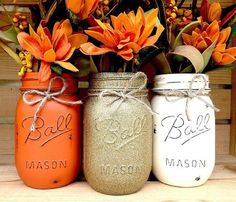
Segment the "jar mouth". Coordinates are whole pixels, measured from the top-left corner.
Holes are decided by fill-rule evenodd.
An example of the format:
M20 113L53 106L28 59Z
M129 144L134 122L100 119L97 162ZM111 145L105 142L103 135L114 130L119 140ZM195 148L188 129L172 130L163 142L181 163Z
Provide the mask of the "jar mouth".
M154 91L154 92L166 90L187 90L191 89L194 90L203 89L207 91L208 90L210 90L209 85L209 80L208 75L204 74L192 73L177 73L175 74L166 74L158 75L154 77L154 88L151 90Z

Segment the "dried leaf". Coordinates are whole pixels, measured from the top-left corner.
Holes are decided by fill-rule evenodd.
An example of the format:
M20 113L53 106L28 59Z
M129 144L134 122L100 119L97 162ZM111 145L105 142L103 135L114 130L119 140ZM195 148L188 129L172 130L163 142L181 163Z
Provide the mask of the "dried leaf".
M170 54L173 54L182 56L188 59L192 64L194 68L196 73L201 72L204 66L204 60L202 55L199 50L192 46L187 45L183 45L175 48L174 52L170 52Z
M3 42L0 40L0 47L2 47L3 48L5 52L7 52L9 55L10 56L20 65L21 65L21 61L19 57L15 52L14 50L13 50Z

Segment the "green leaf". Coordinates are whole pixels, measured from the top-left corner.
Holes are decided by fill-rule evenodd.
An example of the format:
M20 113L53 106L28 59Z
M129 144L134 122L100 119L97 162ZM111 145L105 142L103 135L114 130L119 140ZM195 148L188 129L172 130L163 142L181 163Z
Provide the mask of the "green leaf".
M191 73L195 71L194 67L191 65L189 65L189 66L182 70L181 73Z
M98 73L98 70L96 66L92 57L91 55L90 58L90 68L89 68L91 73Z
M232 37L236 36L236 21L231 27L231 33L230 37Z
M207 66L210 59L213 51L216 45L216 41L212 43L202 54L204 61L204 65L203 68L198 72L203 72L205 67Z
M151 60L152 65L156 68L158 73L161 74L168 74L172 73L172 71L170 67L169 63L164 53L163 52L159 54L156 57Z
M7 42L11 42L17 44L18 44L17 35L19 32L19 31L16 27L12 26L12 27L5 31L1 31L0 29L0 39L5 41Z
M148 47L141 49L139 53L139 65L137 67L138 70L142 68L141 67L150 62L151 60L164 51L163 48L155 48L151 47Z
M199 25L200 25L200 22L198 21L194 21L184 27L179 33L176 38L174 43L173 48L174 49L178 46L183 45L182 40L182 33L186 33L192 30Z
M90 71L90 60L85 58L81 58L76 62L78 62L77 65L79 68L78 76L80 77L84 77L89 75Z
M63 70L59 65L53 64L52 63L51 68L55 73L56 73L60 75L61 75Z
M196 73L200 72L203 69L204 65L204 60L202 55L199 50L192 46L187 45L184 45L176 47L174 51L169 53L170 54L179 55L184 57L188 59L192 64L194 68Z

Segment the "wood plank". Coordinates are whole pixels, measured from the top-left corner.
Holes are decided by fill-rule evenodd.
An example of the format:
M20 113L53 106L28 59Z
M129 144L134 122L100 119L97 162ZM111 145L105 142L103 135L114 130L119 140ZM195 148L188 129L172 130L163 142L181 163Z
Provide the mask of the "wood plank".
M231 84L231 71L229 70L222 70L218 71L212 71L208 73L210 81L210 84Z
M10 166L0 166L0 188L0 201L9 202L13 202L32 201L36 202L51 201L62 201L67 202L71 201L75 202L79 201L88 202L104 202L109 201L117 202L115 201L134 202L154 202L158 201L167 202L179 202L181 201L196 202L229 201L235 201L236 195L235 188L236 190L236 171L223 166L216 166L212 175L208 181L202 186L190 188L180 188L166 185L157 181L147 182L141 190L134 194L122 196L111 196L99 193L95 191L85 182L75 182L67 186L58 189L40 190L30 188L25 186L19 178L14 167Z
M210 94L213 102L216 107L220 109L220 111L218 112L216 112L216 119L231 119L231 100L231 90L229 89L213 89Z
M37 0L1 0L2 4L7 4L22 5L32 5L39 4L43 1Z
M0 49L0 68L1 70L0 79L5 80L19 80L18 73L18 72L20 68L18 64L1 48Z
M235 0L220 0L217 2L220 2L221 6L224 8L229 6L233 4L234 2L235 4ZM190 0L186 0L184 4L184 6L189 7L192 3L192 1ZM200 7L201 3L201 1L197 1L197 6Z
M3 154L0 154L0 166L3 165L14 165L15 163L14 157L15 158L14 154L5 154L7 155ZM1 172L0 175L1 177Z
M232 72L232 91L231 104L232 102L231 109L231 125L230 142L230 154L236 156L236 70L235 68Z
M1 81L0 79L0 96L1 94L0 103L0 117L13 117L15 113L16 105L20 93L19 90L20 82L18 81Z
M229 124L227 125L216 125L216 153L217 155L222 154L220 155L225 154L229 154L230 137L230 126Z
M12 124L0 124L0 154L14 154L14 125Z

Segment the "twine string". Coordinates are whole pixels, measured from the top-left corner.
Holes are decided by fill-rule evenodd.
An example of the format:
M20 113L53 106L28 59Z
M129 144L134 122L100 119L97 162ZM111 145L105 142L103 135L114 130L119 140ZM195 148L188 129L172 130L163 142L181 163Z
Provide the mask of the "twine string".
M39 103L39 104L34 114L33 120L30 129L30 131L35 131L36 129L36 123L38 116L38 114L42 109L48 100L53 100L59 103L67 105L74 105L83 104L81 100L75 101L67 101L56 97L62 95L68 86L64 78L63 78L59 76L55 76L57 77L53 77L49 82L48 89L45 91L33 90L25 91L23 94L23 100L25 104L30 105L34 105ZM60 90L55 92L51 92L53 82L57 79L59 79L61 80L63 84L61 89ZM37 95L42 96L37 99L31 100L28 99L28 95Z
M189 107L191 100L193 100L195 98L199 99L201 101L206 104L206 106L211 108L218 112L220 110L211 104L201 97L203 95L205 95L207 85L207 81L205 77L202 75L197 75L193 77L189 85L189 89L185 91L181 90L170 90L168 93L162 92L158 94L165 95L165 99L169 102L174 102L184 98L186 98L185 107L185 113L188 120L189 121L191 121L191 119L189 111ZM197 90L193 90L193 86L194 82L198 79L201 79L203 82L203 86ZM177 98L173 98L174 95Z
M136 100L134 101L138 102L143 105L153 114L153 112L150 106L140 99L135 96L135 94L145 89L147 82L147 77L144 73L140 72L138 72L132 76L130 80L129 79L125 87L122 91L110 90L104 90L100 93L89 93L89 96L98 96L99 99L103 101L106 105L111 105L116 102L119 101L114 111L114 112L118 110L118 109L122 104L125 101L129 99ZM139 78L141 78L144 80L142 84L137 88L129 91L129 88L132 87L133 82ZM104 98L107 96L113 96L117 97L117 98L110 102ZM145 97L147 96L145 95L139 95Z

